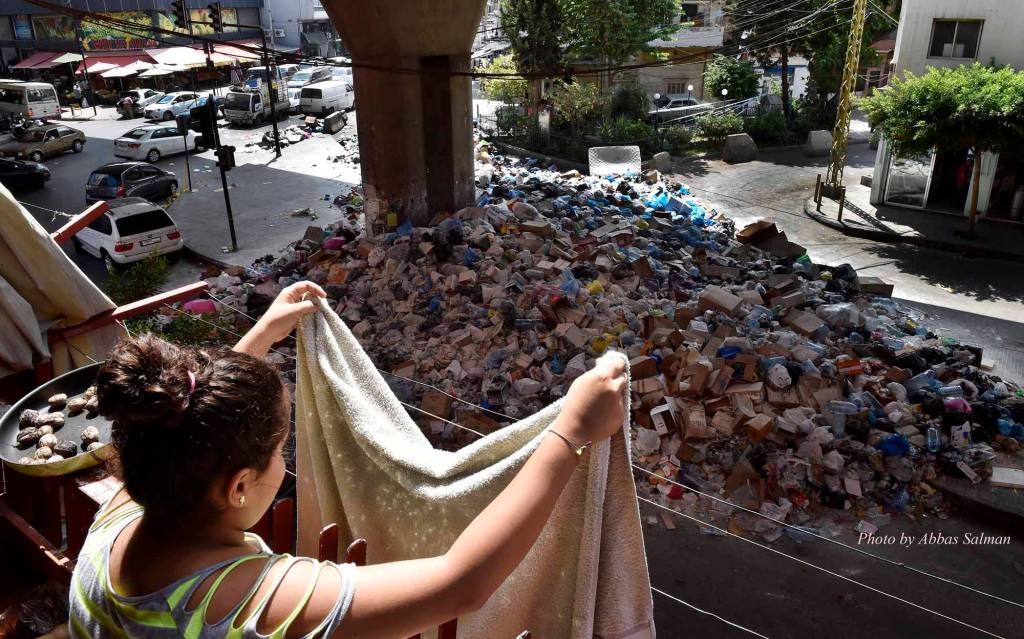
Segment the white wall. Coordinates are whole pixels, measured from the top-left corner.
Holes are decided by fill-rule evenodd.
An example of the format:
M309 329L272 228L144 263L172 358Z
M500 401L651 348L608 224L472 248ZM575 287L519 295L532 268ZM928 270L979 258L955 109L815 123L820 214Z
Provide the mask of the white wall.
M927 67L954 67L972 62L958 59L928 58L933 19L984 19L977 58L980 63L988 64L993 56L998 64L1008 64L1017 69L1024 69L1024 4L1019 0L903 0L894 61L897 75L901 77L906 70L919 74L924 73Z
M301 47L301 21L314 19L313 12L314 0L264 0L263 23L266 27L271 28L267 18L268 11L272 18L274 29L285 29L285 37L274 37L275 43L292 47Z

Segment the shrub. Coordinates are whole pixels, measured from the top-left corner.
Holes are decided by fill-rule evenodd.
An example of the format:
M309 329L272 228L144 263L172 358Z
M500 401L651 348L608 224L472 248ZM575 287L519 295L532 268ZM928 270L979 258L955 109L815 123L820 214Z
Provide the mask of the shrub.
M528 119L527 115L521 107L510 105L504 105L499 107L495 111L495 123L499 132L506 135L519 131L526 126Z
M727 135L743 132L743 119L737 114L729 111L717 114L708 114L697 118L696 122L698 131L710 147L715 148L723 146Z
M760 80L754 69L753 61L745 60L739 60L733 57L716 54L704 73L705 88L712 95L717 96L721 94L722 89L728 89L727 99L731 100L752 98L758 94L760 86Z
M582 82L575 82L571 83L559 82L549 92L549 101L553 108L557 117L563 119L571 125L574 133L578 133L582 126L594 120L600 114L607 102L607 96L602 94L599 87L595 84Z
M662 131L665 140L669 146L670 152L674 155L682 155L687 149L692 141L693 135L692 131L685 127L676 125L668 127Z
M497 78L484 78L481 82L485 96L491 100L512 103L516 103L524 99L527 93L527 81L520 78L499 77ZM511 55L497 57L481 71L487 73L518 73L518 69Z
M644 89L635 84L625 84L619 86L612 95L611 102L611 112L613 117L622 116L634 120L646 120L651 107L651 99Z
M779 110L771 109L744 120L743 130L753 138L756 143L768 145L780 145L786 140L786 123L784 114Z
M625 116L620 116L610 120L606 120L601 124L600 135L604 142L615 143L636 142L649 139L654 135L653 127L640 120L631 119Z
M166 282L169 265L165 257L153 254L123 271L110 273L104 288L105 292L116 304L123 305L153 295Z

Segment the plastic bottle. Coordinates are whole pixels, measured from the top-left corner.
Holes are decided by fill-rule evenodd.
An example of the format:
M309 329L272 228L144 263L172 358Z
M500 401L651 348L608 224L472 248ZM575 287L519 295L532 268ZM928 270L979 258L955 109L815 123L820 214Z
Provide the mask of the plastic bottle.
M964 395L964 391L963 386L955 385L954 385L940 387L937 391L938 395L945 398L962 398Z
M927 429L927 447L930 452L937 453L940 448L940 439L938 430L933 425Z
M847 416L856 414L859 412L855 404L848 402L833 400L829 402L828 407L832 417L832 432L837 439L845 437L845 428Z
M930 386L935 377L935 373L931 370L927 370L907 380L903 385L908 392Z

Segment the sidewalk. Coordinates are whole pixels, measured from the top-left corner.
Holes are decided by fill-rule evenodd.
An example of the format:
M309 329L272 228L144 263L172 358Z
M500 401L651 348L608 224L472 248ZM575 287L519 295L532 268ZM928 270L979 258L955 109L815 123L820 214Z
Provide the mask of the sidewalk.
M870 188L859 184L847 186L847 197L841 221L838 218L838 203L825 197L821 200L820 212L813 198L805 200L804 211L810 218L850 236L892 243L908 243L935 249L959 253L972 257L982 257L1024 262L1024 226L1008 223L989 221L979 217L976 229L978 237L970 240L956 236L954 232L966 230L967 218L962 216L888 206L875 206L870 203Z
M117 120L122 117L117 111L115 106L105 105L97 105L95 116L92 105L83 109L75 107L73 115L71 108L66 107L62 107L61 112L61 120L66 121L82 121Z

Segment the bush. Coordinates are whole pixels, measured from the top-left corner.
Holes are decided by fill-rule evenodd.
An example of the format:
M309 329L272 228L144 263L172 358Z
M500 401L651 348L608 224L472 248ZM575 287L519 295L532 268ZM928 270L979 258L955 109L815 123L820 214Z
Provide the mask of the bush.
M607 96L601 93L600 89L596 84L581 82L566 83L561 81L553 87L549 94L549 101L555 112L556 117L569 123L574 133L578 133L582 126L596 119L607 103Z
M123 305L155 294L166 281L169 264L165 257L153 254L123 271L110 273L104 288L105 292L116 304Z
M512 105L504 105L499 107L495 111L495 123L499 132L506 135L520 131L526 126L528 119L526 112L520 107Z
M716 148L723 145L727 136L733 134L743 132L743 119L737 114L729 111L718 114L709 114L696 118L697 129L710 148Z
M612 95L611 102L611 112L613 117L621 116L634 120L646 120L651 107L651 99L644 89L635 84L625 84L619 86Z
M513 103L517 103L524 99L527 93L527 81L520 78L502 78L482 78L481 83L485 96L490 100ZM487 73L518 73L518 69L511 55L497 57L481 71Z
M743 130L752 137L757 144L772 145L782 144L786 139L786 123L784 114L779 110L771 109L744 120Z
M733 57L716 54L707 68L704 74L705 87L710 95L720 96L723 88L728 90L727 99L731 100L752 98L758 94L760 87L760 80L754 69L753 61L746 60L739 60Z
M693 135L692 131L685 127L676 125L667 127L663 132L664 138L669 147L670 151L673 155L681 155L685 153L692 141Z
M176 314L170 321L162 321L151 315L138 317L127 321L127 325L132 334L151 333L167 341L184 346L206 346L211 347L232 345L238 340L232 333L244 333L223 317L211 315L204 316L202 321L187 314Z
M625 116L620 116L609 121L602 122L600 133L602 140L614 144L643 141L653 137L655 132L652 127L641 120L631 119Z

